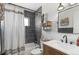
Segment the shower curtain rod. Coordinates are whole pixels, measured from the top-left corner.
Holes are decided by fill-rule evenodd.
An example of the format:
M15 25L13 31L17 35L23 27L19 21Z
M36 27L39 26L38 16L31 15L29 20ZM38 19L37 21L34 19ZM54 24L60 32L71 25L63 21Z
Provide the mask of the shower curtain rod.
M12 12L20 14L25 14L23 12L14 10L9 9L5 8L4 10L10 12ZM8 4L16 6L24 9L31 12L35 12L35 11L24 7L20 6L10 3L8 3Z
M32 12L36 12L34 10L27 8L17 5L12 3L7 3L18 7L19 7L23 8L28 11Z
M19 14L23 14L24 16L24 13L20 11L18 11L7 9L5 8L4 10L9 12L13 12Z

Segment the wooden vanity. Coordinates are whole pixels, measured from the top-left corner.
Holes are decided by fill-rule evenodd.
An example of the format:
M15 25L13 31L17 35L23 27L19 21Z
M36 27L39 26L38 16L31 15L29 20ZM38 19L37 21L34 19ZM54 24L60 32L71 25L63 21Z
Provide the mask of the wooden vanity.
M67 55L67 54L60 51L54 48L52 48L47 45L43 44L43 55Z
M74 44L72 45L68 43L62 43L61 41L57 40L50 40L52 41L43 42L43 55L79 55L79 46L77 46Z

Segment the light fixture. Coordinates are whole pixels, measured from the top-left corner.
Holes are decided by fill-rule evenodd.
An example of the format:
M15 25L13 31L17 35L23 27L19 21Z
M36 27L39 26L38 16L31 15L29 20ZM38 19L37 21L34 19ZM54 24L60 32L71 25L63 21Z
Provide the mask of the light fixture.
M59 11L64 9L64 5L63 7L62 3L59 3L58 9L57 10Z

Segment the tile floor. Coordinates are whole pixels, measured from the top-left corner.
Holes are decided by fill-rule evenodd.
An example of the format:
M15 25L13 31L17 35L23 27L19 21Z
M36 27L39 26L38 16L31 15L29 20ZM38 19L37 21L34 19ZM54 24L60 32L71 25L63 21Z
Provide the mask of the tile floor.
M36 48L40 46L39 45L34 43L27 43L29 44L25 44L25 55L31 55L31 51Z

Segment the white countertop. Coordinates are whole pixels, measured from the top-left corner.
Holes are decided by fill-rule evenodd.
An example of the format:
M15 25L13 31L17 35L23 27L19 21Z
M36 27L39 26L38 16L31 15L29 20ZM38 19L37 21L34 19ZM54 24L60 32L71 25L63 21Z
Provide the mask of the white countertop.
M43 42L43 44L50 46L52 48L54 48L64 53L71 55L79 55L79 47L73 44L65 43L60 42L62 41L52 40L51 41Z

